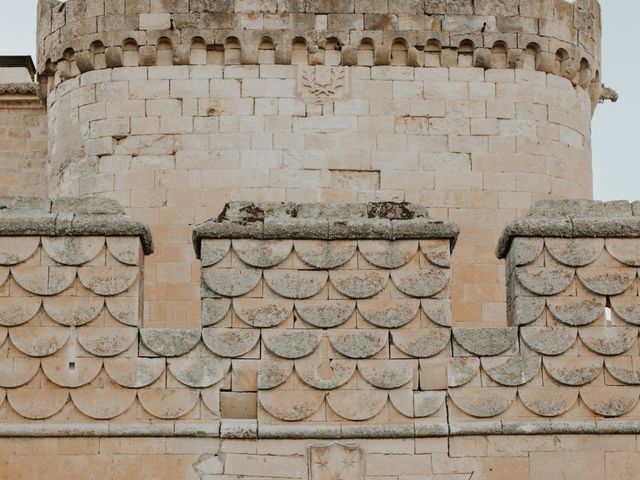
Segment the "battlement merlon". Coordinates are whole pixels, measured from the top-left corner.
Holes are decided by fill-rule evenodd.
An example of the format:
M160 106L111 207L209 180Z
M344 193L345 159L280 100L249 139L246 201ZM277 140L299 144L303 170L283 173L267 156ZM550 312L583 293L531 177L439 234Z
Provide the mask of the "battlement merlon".
M299 240L319 240L324 241L347 240L373 240L392 241L426 239L445 240L449 242L449 254L453 251L461 230L457 224L432 218L425 207L411 203L381 202L342 204L312 203L303 204L270 202L255 203L251 202L233 202L226 205L224 211L216 218L194 226L192 238L197 257L202 258L201 242L206 239Z
M240 0L168 0L161 2L135 2L95 0L70 0L65 3L49 0L40 0L38 30L38 73L51 76L60 60L76 61L80 71L99 68L93 63L96 55L106 54L106 67L116 67L122 64L122 52L134 45L140 51L140 65L157 63L157 49L172 48L173 64L208 63L206 54L192 55L194 48L209 51L238 50L222 59L223 63L258 64L261 49L273 50L272 63L286 64L300 62L299 49L307 49L309 64L358 64L358 50L372 49L371 63L376 65L399 64L414 66L433 65L427 54L441 51L441 67L459 63L452 53L458 50L467 54L470 60L466 66L482 66L486 68L523 68L523 54L528 50L536 50L535 68L586 83L584 72L578 80L579 71L589 70L589 81L600 76L601 8L596 0L461 0L457 1L417 0L384 3L349 0L331 1L316 0L305 2L290 0L251 2ZM500 52L501 59L492 63L491 52ZM336 54L324 55L328 50L337 50Z
M148 256L154 252L154 245L149 227L127 215L124 210L116 200L101 198L80 198L61 197L54 200L32 197L0 197L0 237L28 237L32 236L55 237L139 237L143 253Z
M508 224L505 228L498 242L496 253L497 257L501 259L507 258L513 239L518 237L525 238L547 237L571 239L582 238L640 238L640 202L618 201L605 202L593 200L543 200L535 203L531 208L528 216Z

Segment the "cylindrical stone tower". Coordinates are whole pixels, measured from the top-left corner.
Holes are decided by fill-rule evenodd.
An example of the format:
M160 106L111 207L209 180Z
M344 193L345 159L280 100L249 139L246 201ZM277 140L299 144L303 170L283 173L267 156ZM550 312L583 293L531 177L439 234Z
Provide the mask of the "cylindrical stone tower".
M463 230L454 258L453 310L455 322L505 322L504 266L498 264L493 252L502 226L524 213L534 199L592 196L590 122L600 95L600 7L595 0L191 0L39 0L38 73L49 111L50 195L109 196L121 202L135 218L151 224L158 249L146 264L146 326L197 326L200 319L198 270L190 243L191 225L217 214L229 200L320 202L408 201L427 205L434 216L458 222Z

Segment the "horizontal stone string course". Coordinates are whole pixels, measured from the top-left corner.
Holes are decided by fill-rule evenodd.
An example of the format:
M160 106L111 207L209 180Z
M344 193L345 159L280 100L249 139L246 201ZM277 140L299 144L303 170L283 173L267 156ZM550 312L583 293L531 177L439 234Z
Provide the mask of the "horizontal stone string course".
M640 423L632 421L615 421L609 420L556 422L540 421L478 422L470 424L466 422L437 425L426 428L412 428L406 425L366 426L313 425L309 426L293 425L265 426L259 427L255 421L223 420L219 422L200 422L191 423L182 421L159 424L141 423L136 424L130 423L120 425L116 423L46 424L0 424L0 438L25 438L54 437L58 438L97 437L113 438L156 437L243 439L325 439L329 440L352 439L383 439L436 438L499 435L509 436L576 435L640 435Z
M140 66L201 65L213 64L224 65L261 65L278 64L289 65L370 66L455 67L475 67L499 69L510 68L535 70L561 75L586 89L593 80L599 80L599 76L588 57L575 58L562 48L552 52L543 52L539 44L531 40L524 48L513 48L503 41L478 46L471 40L462 40L459 44L446 46L437 38L430 39L424 47L409 46L404 38L396 38L390 46L381 46L375 49L373 43L364 42L356 46L342 45L338 40L326 39L321 40L322 47L309 48L306 40L300 39L293 43L290 52L283 52L277 49L270 36L265 36L260 43L255 57L241 47L236 35L231 35L220 49L218 59L209 54L204 43L200 43L200 37L194 38L188 48L176 48L164 37L160 37L154 44L142 46L124 43L120 46L106 47L101 42L92 44L91 48L78 51L72 49L43 72L47 76L58 73L58 83L88 71L109 68ZM245 37L237 32L229 32Z

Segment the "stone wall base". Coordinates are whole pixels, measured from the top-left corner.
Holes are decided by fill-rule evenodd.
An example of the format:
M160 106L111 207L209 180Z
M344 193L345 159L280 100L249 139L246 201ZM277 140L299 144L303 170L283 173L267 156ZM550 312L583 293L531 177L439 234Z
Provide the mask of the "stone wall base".
M640 473L640 454L637 435L553 435L509 436L504 435L439 438L355 440L334 444L326 440L233 440L208 438L0 438L0 480L44 479L51 480L95 479L248 480L286 479L317 480L480 480L554 480L558 479L603 480L636 480Z

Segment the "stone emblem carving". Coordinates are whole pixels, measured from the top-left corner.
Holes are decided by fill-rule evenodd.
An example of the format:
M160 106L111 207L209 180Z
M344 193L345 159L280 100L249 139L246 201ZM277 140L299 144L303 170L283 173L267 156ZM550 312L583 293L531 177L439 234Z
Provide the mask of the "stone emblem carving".
M364 454L361 448L355 445L345 445L337 443L333 443L328 445L313 445L309 447L309 480L364 480Z
M349 94L348 81L348 70L343 67L315 66L304 66L299 69L298 76L298 93L304 100L320 103L347 98Z

